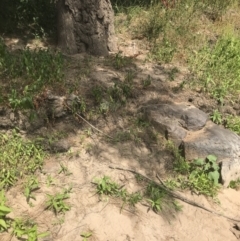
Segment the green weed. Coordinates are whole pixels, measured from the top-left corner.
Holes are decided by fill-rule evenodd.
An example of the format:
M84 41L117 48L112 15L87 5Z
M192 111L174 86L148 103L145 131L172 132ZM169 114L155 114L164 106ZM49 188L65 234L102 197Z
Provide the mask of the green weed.
M97 181L97 193L100 195L104 194L105 195L118 195L120 189L119 185L112 181L111 180L109 177L105 176L103 178Z
M64 174L67 176L71 175L72 174L69 170L68 167L67 167L61 163L60 164L60 169L58 173L59 174L63 173Z
M177 178L172 180L168 180L166 185L172 189L176 188L187 189L191 189L189 190L199 193L197 194L202 194L213 197L217 195L217 192L219 188L219 179L220 175L219 170L219 165L217 164L217 160L216 156L212 155L208 155L205 159L201 158L194 160L191 162L187 162L181 155L178 149L174 145L173 143L169 142L167 146L169 150L171 150L175 158L173 166L175 172L181 174Z
M195 56L191 60L192 71L197 77L197 81L204 91L208 92L216 99L221 103L223 103L225 98L233 100L238 93L240 89L240 76L239 72L240 66L240 43L239 36L233 33L220 36L214 46L208 44L203 48L197 52Z
M3 189L0 194L0 232L8 231L8 229L12 228L12 234L16 237L20 239L25 239L29 241L36 241L40 238L46 237L50 234L46 232L40 233L37 232L37 225L33 222L31 220L15 219L11 219L6 217L6 215L13 211L10 208L5 205L6 198L4 194L4 193Z
M131 71L128 71L125 77L124 81L118 80L116 80L112 87L104 88L100 86L94 86L91 90L91 96L92 96L97 108L97 112L102 114L105 115L111 111L114 111L122 106L126 104L128 99L133 97L133 80L136 74Z
M116 69L120 69L130 65L131 63L131 59L122 55L119 51L115 56L115 57L113 61L113 65Z
M208 196L215 196L217 192L219 183L219 179L220 175L219 171L219 167L217 163L217 159L216 157L212 155L208 155L206 159L201 158L199 159L194 160L191 164L189 179L188 181L189 183L190 188L196 191L201 194L204 194Z
M28 80L35 81L32 87L33 89L38 87L44 85L44 83L53 83L54 81L58 81L62 80L63 74L62 70L63 64L63 58L60 52L55 53L48 50L33 50L27 49L21 50L19 54L15 54L8 51L5 46L2 40L0 42L0 50L2 54L0 60L0 74L6 76L13 78L23 77Z
M147 78L142 80L142 85L144 89L145 89L151 85L152 81L152 79L150 75L149 74Z
M144 181L144 179L141 175L137 174L135 176L137 182L140 183Z
M26 220L20 219L15 219L12 224L13 232L12 230L13 235L20 239L25 239L29 241L36 241L40 239L38 238L43 238L49 235L49 233L47 232L42 233L38 233L36 224L30 220L24 221Z
M64 213L70 210L70 206L63 201L67 199L70 197L69 193L71 192L71 188L69 189L62 190L64 191L53 195L47 194L48 201L47 199L46 205L46 209L52 210L55 214Z
M238 180L234 180L230 181L229 186L227 187L234 189L239 190L240 186L240 178L236 179Z
M170 81L174 81L176 74L179 73L179 69L175 67L173 67L173 69L172 67L168 73L169 79Z
M218 110L214 110L212 114L211 116L210 114L210 118L214 123L218 124L222 124L222 115Z
M163 63L170 63L172 60L176 51L176 44L171 40L164 37L162 40L157 42L153 44L151 51L151 53L150 58L156 61Z
M8 214L13 211L8 207L6 206L5 201L6 203L6 199L5 195L4 190L1 190L0 195L0 233L4 231L6 231L10 228L11 224L11 220L6 217L7 215Z
M45 155L41 148L33 143L33 142L22 139L20 135L15 131L10 134L0 134L0 156L1 160L0 167L0 188L8 188L12 186L18 179L35 173L35 171L42 168L43 162Z
M173 165L174 171L180 173L184 175L189 174L190 166L191 165L187 162L186 162L179 149L175 147L174 143L170 141L168 141L166 146L169 151L171 151L174 157L174 161Z
M140 192L136 192L134 193L128 194L126 199L126 203L130 204L129 205L134 207L137 203L141 201L143 198L142 194Z
M93 97L95 102L98 104L102 102L104 96L104 92L105 92L103 88L100 86L94 86L91 91L93 93L91 93Z
M225 127L233 131L237 134L239 135L240 133L240 118L238 116L228 115L226 118L225 123L226 121L225 126Z
M139 116L141 117L138 117L136 121L136 125L140 128L146 128L150 126L149 120L148 122L144 117Z
M39 189L40 189L39 184L39 183L36 177L32 176L28 178L25 184L24 191L24 196L26 197L28 204L31 198L32 199L36 200L36 198L34 194L32 193L35 191Z
M145 195L147 198L147 200L150 204L151 209L155 212L158 213L156 212L164 211L164 209L168 209L178 211L180 211L180 205L171 197L169 195L165 190L155 184L151 183L149 183L146 189Z
M150 203L151 209L156 212L163 211L164 209L179 211L180 207L175 200L171 197L169 195L165 190L155 184L149 183L145 189L144 187L144 194L143 195L140 191L132 193L129 193L124 189L114 182L109 178L109 177L105 176L102 179L98 180L97 184L96 182L97 188L97 193L101 195L103 194L111 196L120 198L123 202L121 209L121 211L125 204L127 204L131 207L135 207L137 203L138 203L143 200L145 200ZM136 176L141 182L144 180L141 176Z
M84 232L79 235L82 237L83 237L83 241L87 241L93 234L92 232Z
M115 83L113 87L108 88L108 93L109 99L111 103L115 103L126 104L127 99L133 96L133 83L134 73L130 72L127 72L127 76L126 74L125 79L122 83L121 81Z
M47 187L50 187L50 185L54 185L54 183L55 179L49 174L48 173L46 183Z
M126 142L132 140L132 136L130 132L131 131L117 131L115 135L114 136L114 142Z
M42 89L48 85L59 82L63 79L63 58L60 52L55 53L48 50L33 50L27 49L21 50L18 54L9 52L4 44L2 39L0 39L0 79L8 79L9 84L5 87L3 87L8 89L2 89L3 100L8 101L13 109L20 108L25 109L34 108L34 98L36 94L42 91ZM5 92L10 94L6 96ZM21 82L21 85L18 83Z
M141 201L143 197L142 196L140 192L131 193L131 194L127 192L127 190L123 188L119 185L111 180L109 177L105 176L101 179L96 181L98 182L96 183L97 187L97 193L100 195L106 195L120 198L123 202L122 207L126 204L130 205L131 207L135 207L136 204Z

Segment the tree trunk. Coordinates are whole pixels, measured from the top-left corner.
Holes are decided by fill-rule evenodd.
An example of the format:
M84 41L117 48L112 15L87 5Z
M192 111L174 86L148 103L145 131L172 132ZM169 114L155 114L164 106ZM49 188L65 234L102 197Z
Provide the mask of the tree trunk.
M110 0L58 0L58 45L61 50L66 53L70 54L74 54L83 52L87 52L91 54L96 55L104 56L108 55L109 51L116 51L116 41L114 35L114 15Z

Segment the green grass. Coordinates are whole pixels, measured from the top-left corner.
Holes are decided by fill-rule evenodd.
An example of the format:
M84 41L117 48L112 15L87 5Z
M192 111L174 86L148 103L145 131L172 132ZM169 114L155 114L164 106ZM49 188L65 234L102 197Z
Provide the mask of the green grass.
M11 134L0 134L0 157L1 161L0 166L0 188L8 189L12 186L17 182L19 178L23 178L33 174L38 170L42 168L45 155L40 146L35 145L33 142L23 139L16 131L12 131Z
M237 134L240 135L240 117L238 116L228 115L226 118L226 122L225 124L226 128L227 128L233 131Z
M123 201L122 208L126 204L131 207L135 207L137 203L143 201L147 202L150 209L157 213L160 212L164 212L167 210L171 212L180 211L181 209L177 202L163 189L159 186L153 183L146 183L146 179L141 179L141 185L143 185L142 191L138 191L133 193L129 193L128 191L112 180L109 177L105 176L102 178L97 180L96 185L97 193L100 195L106 195L119 198ZM138 181L139 181L139 177L136 177Z
M192 70L196 77L195 83L200 86L204 91L208 92L216 99L221 103L223 103L225 99L230 100L234 100L238 96L240 89L240 41L238 33L231 33L224 35L220 36L215 44L212 47L211 44L207 44L195 54L190 61L190 65Z
M227 12L230 9L238 9L239 5L236 0L221 1L221 0L209 1L186 0L188 1L178 1L172 8L166 8L162 2L156 1L146 1L144 4L143 1L113 1L113 5L118 7L116 11L121 11L127 15L127 19L129 19L128 32L134 37L146 39L150 48L149 59L153 60L160 63L170 63L180 62L188 66L192 70L190 82L200 87L202 90L207 92L221 103L226 99L231 100L236 99L239 93L239 75L239 55L240 47L239 33L237 25L240 16L235 14L235 18ZM125 9L135 9L138 7L141 9L132 14Z
M62 55L60 52L53 52L49 50L33 50L27 49L21 50L17 53L10 52L4 44L2 39L0 37L0 81L2 82L1 93L2 94L0 100L2 102L8 102L12 108L33 109L35 106L35 100L36 95L41 93L47 86L54 85L57 83L62 83L63 75L63 63L64 63ZM6 86L6 80L8 83ZM19 84L21 81L21 85Z
M71 192L71 188L67 189L65 189L61 192L51 195L52 194L47 194L46 209L52 210L56 215L60 213L65 213L65 212L70 210L70 206L64 201L67 199L69 199L70 195L68 194Z
M240 186L240 178L236 179L238 180L232 181L231 181L228 187L234 189L239 190Z
M210 117L213 122L217 124L222 125L226 128L229 129L239 135L240 135L240 117L238 116L227 114L223 114L219 111L218 110L214 110Z

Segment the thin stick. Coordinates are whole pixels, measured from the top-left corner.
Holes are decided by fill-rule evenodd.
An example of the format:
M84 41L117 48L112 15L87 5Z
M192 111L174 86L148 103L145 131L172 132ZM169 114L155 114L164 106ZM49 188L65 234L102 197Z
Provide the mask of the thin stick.
M79 114L73 112L71 108L66 104L65 105L68 109L69 110L73 113L75 114L73 115L75 115L81 119L91 127L97 131L101 134L111 139L112 139L114 138L106 134L94 126Z

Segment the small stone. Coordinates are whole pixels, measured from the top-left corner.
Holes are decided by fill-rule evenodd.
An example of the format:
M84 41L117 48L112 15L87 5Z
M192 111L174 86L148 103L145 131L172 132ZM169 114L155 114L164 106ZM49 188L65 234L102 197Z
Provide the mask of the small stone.
M70 145L69 141L65 140L61 140L54 142L51 146L51 148L53 152L66 152L70 149L71 145Z
M12 112L11 112L9 117L11 121L14 121L15 119L15 114Z

